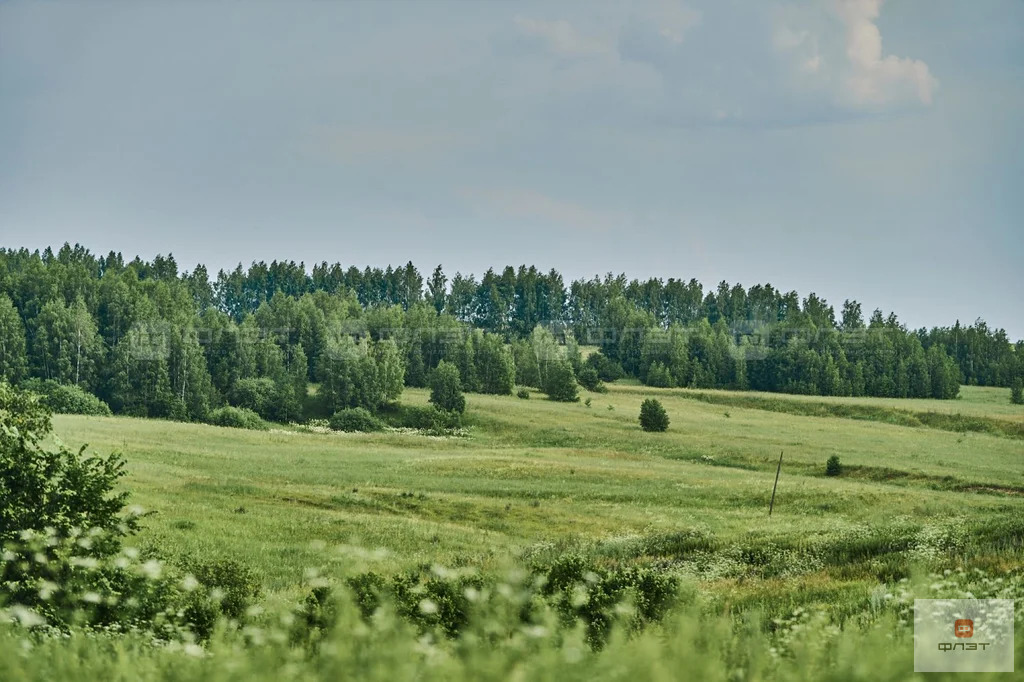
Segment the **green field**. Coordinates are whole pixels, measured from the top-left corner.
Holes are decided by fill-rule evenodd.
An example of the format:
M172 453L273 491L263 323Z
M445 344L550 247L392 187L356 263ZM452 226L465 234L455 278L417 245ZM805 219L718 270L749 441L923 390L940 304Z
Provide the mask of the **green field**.
M913 653L904 618L914 596L1020 595L1024 534L1024 440L1006 435L887 424L884 410L953 411L1012 424L1021 414L1003 406L1005 389L966 388L957 403L844 398L840 401L880 409L871 419L811 416L697 400L686 390L616 385L607 393L582 393L592 404L469 394L465 435L443 437L396 430L372 434L317 433L296 426L260 431L117 417L56 416L55 431L67 444L126 455L132 502L152 512L135 544L155 548L170 560L186 556L235 559L257 570L264 584L264 606L272 615L302 599L313 583L311 569L336 586L364 570L387 575L429 565L471 569L502 580L515 567L573 552L608 567L654 567L680 578L690 604L633 637L614 637L601 651L589 651L573 630L532 640L512 633L494 649L424 640L409 625L382 614L369 628L348 610L329 653L303 662L279 638L254 648L228 632L218 636L200 659L130 638L104 645L44 641L30 654L0 656L4 679L60 677L85 668L106 679L331 679L348 676L383 679L677 678L680 668L706 679L736 679L729 670L742 669L750 676L795 679L904 679L911 676ZM672 418L668 433L644 433L636 424L640 402L657 395ZM780 452L784 454L774 515L766 514ZM825 477L825 461L837 454L845 469L840 477ZM426 405L426 391L407 388L401 402ZM861 654L865 646L886 647L867 662ZM716 400L749 395L707 391ZM775 395L774 401L829 400Z
M911 428L858 420L799 416L752 409L725 408L679 397L680 391L625 387L588 395L593 406L480 395L469 396L468 437L431 437L414 433L324 434L277 429L267 433L150 420L59 416L54 427L65 441L100 451L121 450L129 461L128 487L136 504L155 512L140 539L172 552L227 555L259 568L271 590L289 593L299 588L304 569L322 565L340 574L351 569L352 557L332 549L342 544L387 549L377 569L395 570L426 562L487 567L551 541L616 543L635 538L690 529L713 535L721 545L761 542L791 545L864 529L901 525L925 526L1024 517L1024 441L991 435ZM645 395L659 395L673 420L667 434L645 434L635 424L640 402ZM958 408L983 411L1000 389L968 389ZM778 453L785 452L774 516L766 517ZM825 478L824 463L834 453L847 469L842 478ZM409 388L402 402L426 403L426 392ZM837 578L827 566L818 577L833 580L875 579L869 575Z

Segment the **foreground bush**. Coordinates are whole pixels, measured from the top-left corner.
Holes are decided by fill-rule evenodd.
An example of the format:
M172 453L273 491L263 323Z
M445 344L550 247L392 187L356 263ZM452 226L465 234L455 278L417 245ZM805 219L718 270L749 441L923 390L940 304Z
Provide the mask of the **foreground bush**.
M962 598L969 592L979 597L1013 598L1022 587L1020 576L930 575L921 584L892 586L885 597L851 608L842 624L819 608L791 608L772 620L752 612L727 614L721 606L692 597L669 609L658 626L635 631L631 624L642 606L627 599L606 610L612 623L603 647L591 647L585 626L567 623L556 608L537 600L536 574L510 571L498 584L474 586L472 576L436 568L413 585L418 623L401 614L402 607L389 597L389 580L366 579L364 588L317 586L293 613L274 612L243 631L216 628L208 644L155 646L149 635L72 632L69 637L31 637L18 625L0 624L0 673L11 680L130 679L146 682L192 680L373 680L472 681L483 680L615 680L667 682L684 679L720 682L739 680L908 681L923 679L913 672L912 598ZM458 599L466 611L457 637L449 637L442 626L428 624L446 611L447 589L425 587L429 580L465 585ZM1015 642L1017 670L1024 664L1024 620L1018 610ZM933 673L927 679L956 682L963 674ZM580 587L595 578L584 573ZM376 596L364 601L361 592Z
M0 546L17 538L24 532L51 530L59 537L68 537L73 529L97 529L117 537L135 529L135 519L121 515L128 493L115 491L116 483L124 474L124 459L114 454L105 457L85 455L85 446L75 452L58 443L47 446L52 430L50 412L36 396L0 382Z
M44 627L66 632L73 627L104 628L117 631L144 630L162 639L208 638L220 614L236 617L254 594L255 581L242 568L229 563L193 565L200 578L166 569L154 556L141 557L136 550L122 548L122 538L139 530L140 511L123 512L128 493L114 491L124 472L124 460L116 455L97 457L66 449L59 441L47 446L51 432L50 412L35 396L0 383L0 608L6 609L0 621L15 619L29 627Z
M340 410L330 418L329 423L332 430L348 432L372 432L381 431L384 427L384 423L365 408L358 407Z
M225 406L212 411L209 416L209 423L218 426L247 429L256 430L264 430L268 428L267 425L259 415L251 409L229 406Z
M22 381L21 388L40 395L42 403L55 413L103 416L108 416L112 414L110 407L99 398L75 385L63 385L51 380L34 379Z

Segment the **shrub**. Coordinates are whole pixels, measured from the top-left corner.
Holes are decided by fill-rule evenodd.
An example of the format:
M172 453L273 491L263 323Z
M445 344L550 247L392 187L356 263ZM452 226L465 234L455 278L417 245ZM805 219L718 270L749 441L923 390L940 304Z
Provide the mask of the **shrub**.
M1011 403L1019 405L1024 404L1024 380L1018 378L1013 384L1011 388Z
M165 568L157 559L121 547L124 536L138 531L140 512L122 513L128 494L113 492L124 471L124 460L114 454L107 457L83 457L84 448L74 453L58 443L44 447L51 430L50 412L35 396L0 383L0 520L0 577L4 606L14 607L23 623L46 625L65 632L73 625L149 631L160 639L206 639L212 632L218 609L212 589L199 589L209 583L224 594L219 607L226 613L244 612L247 598L259 593L253 575L232 562L199 566L197 581L186 581L185 576Z
M41 402L49 408L53 413L107 416L112 414L108 405L99 398L75 385L63 385L51 380L31 379L21 383L21 388L41 395Z
M655 432L662 432L666 431L669 425L669 418L663 406L658 400L649 398L644 400L642 404L639 417L640 425L644 431Z
M260 578L257 573L250 568L236 561L228 559L221 559L210 561L201 561L188 556L180 562L181 569L195 578L201 585L218 594L219 609L226 617L242 622L248 608L258 600L262 591Z
M582 368L579 374L578 379L579 383L585 388L590 391L602 393L607 392L607 389L601 381L599 376L597 370L592 367L587 366Z
M450 411L435 409L433 412L433 417L431 426L429 430L433 433L442 435L447 434L461 427L462 421L462 413L455 411Z
M433 406L404 405L395 403L385 406L378 412L377 417L390 426L398 428L431 429L434 424L436 410Z
M549 399L562 402L575 402L579 400L578 391L578 385L570 363L564 359L560 358L553 361L548 368L546 373L544 390L548 395Z
M465 398L462 392L462 387L458 368L453 364L446 361L441 361L432 373L431 382L431 392L429 401L439 410L462 413L465 409Z
M842 472L842 466L839 457L836 455L832 455L827 460L825 472L827 476L839 476Z
M519 399L530 399L530 392L525 388L520 388L516 394Z
M654 387L671 388L675 386L674 379L665 364L659 361L655 361L649 368L646 377L646 381L647 385Z
M596 370L601 381L611 382L623 378L625 373L622 367L618 362L611 359L602 353L598 352L590 354L584 364Z
M124 474L124 459L114 454L105 457L84 455L85 447L73 452L59 443L43 446L52 430L50 411L35 396L0 382L0 518L0 545L24 531L51 528L60 536L66 536L72 528L90 529L94 528L122 535L136 528L134 518L123 519L121 512L127 499L127 493L114 493L117 482Z
M384 426L383 422L367 410L361 407L339 410L329 420L330 427L335 431L356 432L373 432L382 430Z
M267 427L266 423L261 419L259 415L250 409L230 406L226 406L212 411L209 416L209 423L219 426L237 428L256 430L265 430Z
M259 378L247 378L237 380L231 390L230 399L231 404L237 407L249 409L264 418L268 417L268 410L277 399L277 389L274 381L266 376Z

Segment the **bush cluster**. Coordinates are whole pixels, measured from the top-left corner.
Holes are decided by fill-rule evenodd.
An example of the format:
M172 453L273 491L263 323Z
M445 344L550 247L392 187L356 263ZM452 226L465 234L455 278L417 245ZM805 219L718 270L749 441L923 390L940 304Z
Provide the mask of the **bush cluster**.
M210 414L208 419L209 423L218 426L256 430L265 430L269 427L260 416L251 409L231 406L226 406L213 410Z
M60 384L52 380L43 380L34 378L26 380L21 383L21 388L40 395L42 403L55 413L103 416L108 416L112 414L108 405L96 396L73 384Z
M379 418L365 408L356 407L341 410L335 413L329 420L330 428L336 431L353 432L375 432L383 430L384 424Z

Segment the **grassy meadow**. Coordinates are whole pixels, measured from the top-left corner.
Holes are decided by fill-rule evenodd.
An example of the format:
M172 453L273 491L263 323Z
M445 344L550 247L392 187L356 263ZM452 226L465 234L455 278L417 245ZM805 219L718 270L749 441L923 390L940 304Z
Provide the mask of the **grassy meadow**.
M140 539L175 553L219 553L244 561L264 573L269 590L289 593L301 588L303 570L316 565L344 574L353 558L336 546L357 546L387 550L374 556L380 570L396 570L423 563L488 567L547 543L619 543L642 537L691 531L713 537L717 546L763 543L798 545L848 532L897 527L940 527L1024 518L1024 441L994 435L911 428L860 420L801 416L707 404L680 397L684 391L623 386L604 394L584 394L592 406L501 396L469 395L468 437L441 437L392 432L369 434L311 433L282 428L263 432L140 419L57 416L54 429L70 445L85 444L101 452L120 449L129 460L126 482L134 503L153 512ZM659 396L673 421L667 434L643 433L636 422L640 401L647 395ZM965 390L964 409L981 410L998 389ZM775 511L766 515L779 452L785 453ZM824 477L825 460L837 454L846 470L840 478ZM427 392L409 388L402 402L426 404ZM818 577L838 579L827 566Z
M135 542L173 556L227 557L247 564L262 576L268 606L296 603L318 579L337 583L362 570L388 574L428 564L501 575L522 562L578 551L607 566L652 566L677 574L732 644L709 646L682 611L633 639L614 639L603 652L587 652L578 666L565 670L566 638L486 656L444 649L445 665L432 670L399 622L377 623L379 639L396 638L394 657L368 664L355 642L366 633L359 624L331 650L368 678L399 675L506 678L513 667L520 678L645 676L670 680L677 666L706 666L708 679L729 679L728 664L757 677L872 679L905 679L912 669L912 644L889 647L890 669L884 675L862 661L855 644L891 638L899 607L878 616L887 629L852 634L845 645L794 644L787 656L775 657L778 623L792 624L809 614L826 619L810 630L821 632L878 610L882 597L911 603L916 590L953 597L997 575L1002 595L1019 590L1024 538L1024 440L1004 434L910 427L871 419L811 416L696 400L685 390L612 385L607 393L582 393L580 403L469 394L465 436L438 437L407 430L368 434L318 433L291 426L259 431L116 417L56 416L55 431L67 444L126 455L131 502L152 512ZM92 660L102 674L117 677L117 659L143 678L170 679L188 669L197 677L233 678L220 663L193 663L171 675L175 653L138 647L113 657L51 650L49 661ZM966 387L957 402L833 399L886 410L954 411L1004 422L1020 421L1022 409L1007 404L1005 389ZM637 424L640 402L651 395L661 399L672 421L667 433L644 433ZM254 675L284 668L248 654L236 669ZM766 514L780 451L784 455L774 514ZM840 477L825 477L825 462L836 454L845 469ZM698 658L671 646L672 638L701 644ZM406 389L401 402L426 405L427 391ZM311 679L326 672L297 664L295 679ZM615 652L621 668L597 662ZM772 400L801 402L812 398L772 395ZM929 573L948 581L927 588ZM18 665L0 660L14 680ZM729 664L700 663L708 654ZM234 651L229 639L212 645Z

